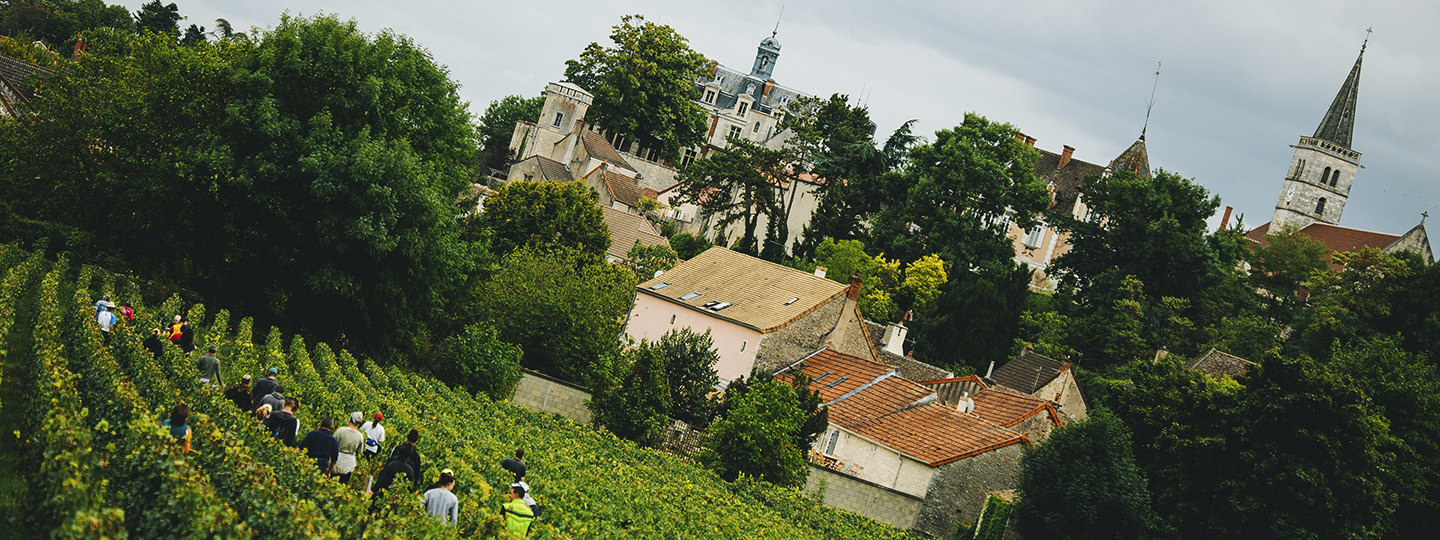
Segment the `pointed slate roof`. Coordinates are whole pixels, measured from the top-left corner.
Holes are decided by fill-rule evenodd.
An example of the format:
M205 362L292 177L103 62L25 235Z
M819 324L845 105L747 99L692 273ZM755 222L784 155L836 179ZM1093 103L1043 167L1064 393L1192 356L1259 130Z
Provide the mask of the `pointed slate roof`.
M1058 377L1063 366L1062 362L1036 353L1031 350L1024 350L1020 355L995 370L991 378L995 383L1014 389L1026 394L1032 394Z
M1111 171L1118 171L1123 170L1132 172L1141 177L1146 178L1152 176L1144 136L1141 137L1108 165L1107 169Z
M1352 141L1354 117L1364 50L1363 44L1361 52L1347 78L1316 131L1313 137L1331 142L1349 149Z

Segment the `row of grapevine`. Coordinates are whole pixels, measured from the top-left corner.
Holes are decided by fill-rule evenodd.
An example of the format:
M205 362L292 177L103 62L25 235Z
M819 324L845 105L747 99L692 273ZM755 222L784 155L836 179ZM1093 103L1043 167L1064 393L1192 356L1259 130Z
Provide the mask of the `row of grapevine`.
M348 352L269 329L259 344L253 319L234 321L226 310L210 313L201 304L188 308L197 348L218 347L225 382L233 384L244 374L260 377L273 366L288 395L302 397L302 435L328 416L343 424L350 411L384 412L391 448L412 428L420 431L427 483L444 467L456 471L462 518L459 528L447 528L424 514L415 491L399 485L375 504L362 493L365 477L377 474L382 460L363 460L348 486L322 476L300 452L282 446L246 412L198 380L192 359L168 343L158 359L141 345L144 336L184 308L177 295L154 307L140 304L133 281L83 266L67 287L63 262L40 282L42 305L36 314L27 417L45 420L31 427L31 445L45 456L31 482L34 492L31 532L68 536L348 538L399 536L418 538L506 538L498 508L511 477L497 465L517 447L525 447L531 460L530 483L546 514L530 532L534 538L909 538L909 534L821 504L812 495L753 482L727 483L687 459L634 445L554 415L540 414L449 387L434 379L354 358ZM138 314L135 326L119 326L106 347L93 321L93 299L103 293L133 301ZM182 399L192 408L193 454L180 456L158 423L169 408ZM28 263L0 249L1 290ZM0 331L18 315L7 316L8 300L0 301Z

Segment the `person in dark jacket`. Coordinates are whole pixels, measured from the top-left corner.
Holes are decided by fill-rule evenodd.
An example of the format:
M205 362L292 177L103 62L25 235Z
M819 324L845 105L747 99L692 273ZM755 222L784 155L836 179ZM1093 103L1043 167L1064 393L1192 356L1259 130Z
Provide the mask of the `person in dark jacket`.
M313 430L308 433L299 445L299 449L306 451L306 455L314 461L322 474L330 475L339 456L337 439L332 435L333 427L333 418L325 417L321 422L318 429Z
M411 429L407 435L407 441L403 444L409 446L411 451L408 461L415 474L413 478L417 490L421 488L423 480L420 476L424 470L422 464L422 457L418 449L418 442L421 437L417 429ZM392 460L396 459L399 446L397 446L391 453L388 459Z
M517 481L525 479L527 466L523 459L525 454L524 449L517 449L514 454L514 457L505 459L501 463L502 468L512 473Z
M163 353L163 343L160 337L160 329L158 328L152 330L151 335L143 341L143 345L148 351L152 353L155 360L159 360L159 359Z
M299 426L299 422L294 413L299 408L299 400L293 397L287 397L284 401L283 410L272 412L266 420L265 425L274 435L280 441L287 446L294 447Z
M256 382L251 390L252 401L250 405L249 410L253 411L259 408L262 403L262 398L272 393L278 388L279 384L275 379L278 374L278 370L274 368L270 368L267 372L265 377Z
M180 338L175 342L187 355L191 354L196 348L194 344L194 331L190 324L188 317L182 318L182 325L180 331Z
M383 497L383 492L396 482L397 476L404 474L407 479L417 478L418 474L414 472L410 465L409 460L414 452L414 446L408 442L397 446L392 454L392 458L381 471L374 484L367 493L375 498Z
M234 402L242 411L249 412L254 412L249 406L252 402L250 391L251 377L248 373L242 376L241 382L226 390L224 394L225 399Z

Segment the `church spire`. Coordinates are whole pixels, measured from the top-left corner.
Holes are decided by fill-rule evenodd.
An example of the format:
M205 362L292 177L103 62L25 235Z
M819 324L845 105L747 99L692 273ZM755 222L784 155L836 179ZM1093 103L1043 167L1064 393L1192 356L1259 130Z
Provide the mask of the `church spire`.
M1369 30L1367 30L1367 37L1361 48L1360 53L1350 73L1315 133L1313 137L1340 145L1347 149L1351 148L1351 144L1353 132L1353 124L1364 51L1367 44Z

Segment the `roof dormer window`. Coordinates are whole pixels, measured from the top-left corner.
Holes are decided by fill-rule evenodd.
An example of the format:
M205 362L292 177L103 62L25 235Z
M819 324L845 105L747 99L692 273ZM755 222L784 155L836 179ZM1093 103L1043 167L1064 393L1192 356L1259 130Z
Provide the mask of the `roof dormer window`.
M716 92L712 90L706 90L703 100L706 103L713 104L716 96Z
M748 109L748 103L741 101L738 105L737 111L738 115L743 116L745 115Z

